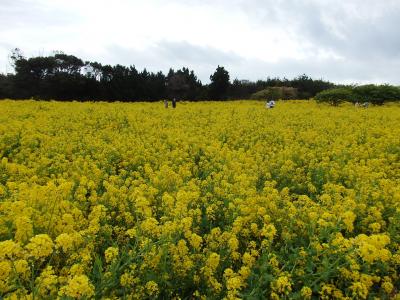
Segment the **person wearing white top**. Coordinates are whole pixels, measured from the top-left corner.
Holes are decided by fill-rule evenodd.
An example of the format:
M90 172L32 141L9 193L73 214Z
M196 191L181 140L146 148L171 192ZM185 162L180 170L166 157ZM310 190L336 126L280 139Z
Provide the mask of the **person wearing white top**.
M275 106L275 102L276 101L272 100L270 102L270 108L274 108Z
M268 109L273 108L274 108L275 104L275 101L274 100L270 100L266 105Z

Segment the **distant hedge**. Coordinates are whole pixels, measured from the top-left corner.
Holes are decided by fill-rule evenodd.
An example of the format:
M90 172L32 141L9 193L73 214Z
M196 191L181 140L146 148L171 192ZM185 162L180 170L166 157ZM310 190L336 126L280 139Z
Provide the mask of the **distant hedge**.
M269 87L251 95L251 99L260 100L272 100L285 99L283 100L292 99L297 99L298 97L298 92L297 88L289 87Z
M382 105L386 102L393 101L400 101L400 87L393 86L389 85L381 85L367 84L369 85L364 85L352 87L343 87L326 90L319 93L313 98L319 102L326 102L332 105L336 106L343 102L363 103L367 102L376 105Z
M356 101L361 102L369 102L375 105L382 105L386 102L393 101L400 101L400 87L397 87L389 85L376 85L370 84L368 85L358 86L353 89Z
M354 93L351 88L334 88L336 89L331 89L323 91L319 93L315 96L315 100L319 102L327 102L331 104L332 105L336 106L343 102L348 101L353 101L354 99Z

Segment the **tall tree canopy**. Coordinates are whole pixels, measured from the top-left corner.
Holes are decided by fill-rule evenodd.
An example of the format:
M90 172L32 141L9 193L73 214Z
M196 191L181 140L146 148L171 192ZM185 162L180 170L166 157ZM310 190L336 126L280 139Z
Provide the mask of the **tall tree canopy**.
M135 101L155 101L166 98L175 98L179 100L208 100L245 99L257 92L272 87L291 87L297 90L300 98L307 98L312 97L320 91L333 87L332 83L321 80L314 80L304 74L291 80L276 78L269 78L255 82L235 79L231 84L228 71L222 66L218 66L211 76L209 84L202 84L193 71L186 67L176 70L170 69L166 76L160 71L156 73L146 70L138 71L134 65L127 66L119 65L104 65L98 62L85 61L73 55L69 55L59 51L47 56L41 56L26 58L18 48L11 53L11 58L15 73L0 75L0 98L7 98L24 99L28 98L41 99L72 100Z
M227 96L227 92L230 85L230 80L229 82L230 77L228 71L223 67L218 65L218 66L215 72L210 77L211 82L209 86L209 93L210 99L221 100L221 99L225 99Z

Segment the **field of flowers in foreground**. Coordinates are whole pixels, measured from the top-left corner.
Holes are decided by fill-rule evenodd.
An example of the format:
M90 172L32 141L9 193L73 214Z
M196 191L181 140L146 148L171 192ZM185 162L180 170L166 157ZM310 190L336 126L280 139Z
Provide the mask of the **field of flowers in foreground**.
M400 298L400 106L361 108L347 106L335 108L308 102L279 103L273 111L265 109L263 103L243 102L178 104L177 110L165 109L161 103L154 104L25 102L1 101L0 107L0 298L9 299L116 299L175 298L187 299L208 298L335 299Z

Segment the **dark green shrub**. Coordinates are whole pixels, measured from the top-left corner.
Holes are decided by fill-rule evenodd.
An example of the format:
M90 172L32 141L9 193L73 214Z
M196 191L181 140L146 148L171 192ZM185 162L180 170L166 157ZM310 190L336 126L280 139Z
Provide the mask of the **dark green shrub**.
M379 85L369 84L367 85L358 86L353 89L356 101L361 102L369 102L375 105L382 105L386 102L391 101L400 101L400 88L395 86L387 85Z
M353 101L354 99L354 94L351 88L343 87L342 88L338 88L326 90L321 92L316 95L314 99L318 102L325 102L329 103L334 106L338 106L341 103L347 101Z

